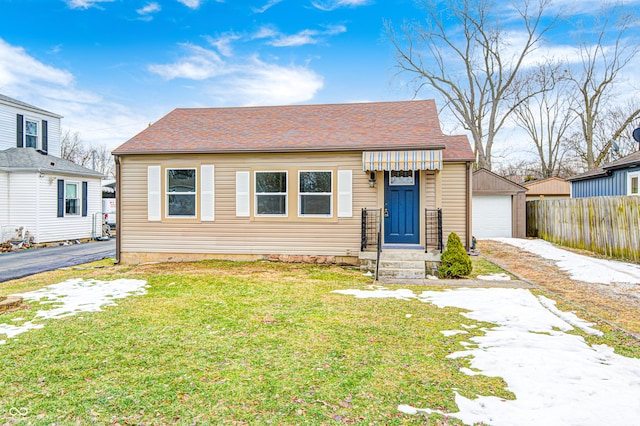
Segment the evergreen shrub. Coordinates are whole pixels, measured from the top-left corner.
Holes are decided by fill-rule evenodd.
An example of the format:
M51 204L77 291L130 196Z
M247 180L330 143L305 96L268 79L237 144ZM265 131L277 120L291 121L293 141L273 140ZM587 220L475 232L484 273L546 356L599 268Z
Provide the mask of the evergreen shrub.
M458 278L468 276L472 270L472 265L470 257L466 252L459 237L456 233L450 233L447 242L446 249L441 256L441 264L438 270L438 275L442 278Z

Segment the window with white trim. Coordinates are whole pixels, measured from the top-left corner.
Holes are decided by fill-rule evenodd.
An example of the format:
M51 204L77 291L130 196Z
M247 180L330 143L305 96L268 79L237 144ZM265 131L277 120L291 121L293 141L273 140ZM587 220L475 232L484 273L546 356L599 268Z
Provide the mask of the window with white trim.
M287 208L288 188L287 181L288 175L286 171L255 171L255 216L287 216L288 213Z
M39 148L39 139L38 135L39 121L34 120L25 118L24 123L24 147Z
M171 168L166 170L166 190L165 194L166 208L166 216L169 218L195 218L197 210L197 194L196 190L197 186L197 174L195 168Z
M640 171L631 172L627 173L628 184L627 185L627 195L640 195Z
M298 213L302 217L332 217L333 193L333 171L299 171Z
M80 204L79 187L78 183L73 183L65 182L65 215L80 215Z

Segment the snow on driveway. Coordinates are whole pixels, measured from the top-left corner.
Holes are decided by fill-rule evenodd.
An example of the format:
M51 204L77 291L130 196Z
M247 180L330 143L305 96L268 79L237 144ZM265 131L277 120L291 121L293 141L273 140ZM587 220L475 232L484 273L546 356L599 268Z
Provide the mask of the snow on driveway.
M615 354L612 348L605 345L590 346L581 336L566 333L577 327L593 335L600 332L572 313L558 310L553 301L542 296L536 297L529 290L496 288L464 288L440 292L426 291L417 295L405 289L395 291L373 287L367 290L339 290L335 292L362 298L392 297L403 300L415 299L442 307L458 307L469 311L461 314L471 320L494 323L496 327L484 329L485 335L470 338L464 350L450 354L450 358L469 357L471 367L460 369L465 374L503 377L508 389L515 394L516 400L506 400L495 397L479 396L472 400L456 393L456 403L460 411L445 415L461 419L466 425L481 422L492 425L577 425L636 424L640 418L640 359L630 358ZM398 407L399 411L408 414L441 412L425 407L415 407L410 400ZM441 330L445 336L459 334L465 330ZM470 328L474 325L461 324L462 328Z
M22 297L25 302L39 302L40 305L50 304L55 305L52 309L39 310L33 319L25 322L20 325L4 324L0 323L0 334L12 338L29 330L43 328L42 320L62 318L75 315L81 312L93 312L100 311L103 306L116 306L114 300L134 295L140 295L146 293L146 281L130 279L119 279L112 281L103 281L92 279L85 280L79 278L69 280L34 291L16 295ZM25 321L21 317L13 321ZM0 340L0 344L5 344L6 340Z
M594 258L567 251L544 240L538 239L496 238L490 238L492 240L511 245L549 260L555 261L559 268L569 273L572 279L589 283L608 284L618 283L631 284L640 284L640 265L603 259Z

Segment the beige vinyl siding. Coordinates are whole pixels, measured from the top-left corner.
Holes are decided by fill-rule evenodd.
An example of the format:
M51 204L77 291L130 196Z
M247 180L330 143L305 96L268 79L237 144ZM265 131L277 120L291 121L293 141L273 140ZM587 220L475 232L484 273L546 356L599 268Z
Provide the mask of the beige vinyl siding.
M174 253L262 255L275 254L334 256L357 256L360 246L360 212L362 208L376 206L376 190L368 185L368 174L362 171L361 152L348 153L258 154L183 155L179 157L171 156L121 156L120 223L121 252L125 261L128 253ZM198 167L203 164L215 165L215 222L202 222L199 216L196 220L164 219L160 222L149 222L148 217L147 171L149 166L158 165L162 167L162 176L166 167ZM333 194L333 218L299 218L297 214L298 193L297 182L298 170L330 170L334 171ZM288 217L254 217L254 171L288 170ZM337 177L340 170L352 170L352 217L337 217L338 184ZM236 215L236 171L250 171L250 217L240 217ZM198 180L198 194L201 185Z
M466 228L467 220L467 192L468 188L467 184L466 163L445 163L441 175L441 201L443 228L443 238L445 245L447 240L449 233L454 232L459 236L464 246L467 236Z
M424 200L425 208L431 210L436 208L436 172L432 171L425 171L425 179L424 194L423 196Z

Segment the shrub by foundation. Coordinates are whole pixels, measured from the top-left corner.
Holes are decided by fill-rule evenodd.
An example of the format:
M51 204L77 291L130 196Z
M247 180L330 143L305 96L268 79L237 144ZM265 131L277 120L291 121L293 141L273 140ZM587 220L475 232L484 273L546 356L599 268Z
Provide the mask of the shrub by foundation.
M441 278L458 278L468 276L472 270L472 265L470 257L466 252L459 237L456 233L450 233L447 242L446 249L441 256L441 264L438 269L438 273Z

